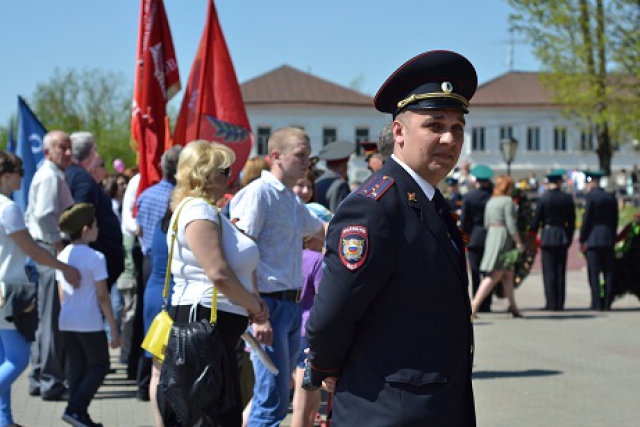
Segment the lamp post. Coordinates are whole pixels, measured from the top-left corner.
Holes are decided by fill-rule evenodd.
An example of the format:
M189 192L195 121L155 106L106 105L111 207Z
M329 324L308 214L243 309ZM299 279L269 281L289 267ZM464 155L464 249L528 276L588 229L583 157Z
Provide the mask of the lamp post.
M518 145L518 141L512 137L508 137L500 141L500 150L502 154L503 158L507 164L507 173L510 177L511 173L511 167L510 169L511 164L515 158L517 150Z

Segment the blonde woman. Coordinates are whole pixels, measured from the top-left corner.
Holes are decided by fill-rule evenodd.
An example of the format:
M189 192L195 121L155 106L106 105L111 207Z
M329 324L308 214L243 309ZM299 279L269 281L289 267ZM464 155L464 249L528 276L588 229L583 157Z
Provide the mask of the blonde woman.
M236 348L241 334L247 329L248 321L262 323L267 321L268 309L254 290L254 272L259 260L258 248L254 241L242 233L225 217L220 215L215 206L216 200L224 195L235 155L227 146L202 140L198 140L187 144L180 154L176 178L176 186L171 196L172 224L177 220L178 229L174 245L171 267L174 283L169 313L176 322L186 322L210 318L210 312L213 283L218 294L217 311L217 327L227 354L233 382L234 405L230 410L216 417L217 426L240 426L242 422L240 388ZM157 382L160 366L156 363L154 373ZM171 232L167 237L167 244L171 245Z
M485 245L485 249L479 270L487 274L481 282L472 302L472 315L475 316L484 299L490 294L497 283L502 280L505 295L509 303L508 311L515 317L522 317L515 301L514 292L514 261L508 256L515 248L522 252L524 249L521 237L517 231L515 206L511 197L514 187L513 179L509 176L503 175L497 178L492 195L485 208L484 227L488 230Z

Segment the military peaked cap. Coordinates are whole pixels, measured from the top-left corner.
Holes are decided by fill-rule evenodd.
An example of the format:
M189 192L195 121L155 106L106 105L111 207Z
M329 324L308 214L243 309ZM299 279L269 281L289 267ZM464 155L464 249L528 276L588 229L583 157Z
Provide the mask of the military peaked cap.
M470 100L476 91L478 80L475 68L467 59L458 53L442 50L435 50L420 54L404 64L393 73L380 88L374 100L375 109L395 116L404 110L457 109L467 113Z

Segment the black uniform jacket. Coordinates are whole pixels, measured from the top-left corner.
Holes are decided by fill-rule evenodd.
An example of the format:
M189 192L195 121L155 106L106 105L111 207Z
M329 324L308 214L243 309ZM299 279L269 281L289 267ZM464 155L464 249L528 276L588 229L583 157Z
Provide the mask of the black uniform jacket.
M580 243L587 242L587 248L608 247L613 246L615 242L618 220L618 206L615 196L598 187L591 190L585 197L586 205L580 232Z
M333 419L336 426L475 426L475 415L471 376L473 353L473 335L464 258L454 247L441 217L410 175L390 158L383 168L343 201L329 227L322 281L306 327L310 347L309 362L316 377L339 376L333 403Z
M468 233L470 237L469 248L484 248L487 231L484 225L484 215L486 204L491 197L492 189L488 187L480 187L466 194L463 200L460 220L461 222L461 228L464 232Z
M541 238L541 247L558 247L569 246L572 242L575 229L575 206L572 196L563 192L558 189L554 189L548 191L540 197L537 203L535 212L530 229L533 232L537 233L542 224Z

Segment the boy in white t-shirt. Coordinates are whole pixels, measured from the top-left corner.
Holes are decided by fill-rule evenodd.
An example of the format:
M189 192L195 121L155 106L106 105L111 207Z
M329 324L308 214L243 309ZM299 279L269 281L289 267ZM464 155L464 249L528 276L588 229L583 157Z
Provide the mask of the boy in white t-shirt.
M104 328L104 315L111 328L111 348L117 348L121 343L114 317L107 282L108 276L104 254L90 248L88 244L96 240L98 232L93 205L86 203L78 203L67 209L59 218L59 228L70 236L71 243L58 256L59 260L77 268L82 275L80 286L75 289L67 282L62 274L57 274L58 286L61 304L59 320L59 328L63 335L66 358L66 373L69 389L69 399L62 420L74 426L103 426L92 421L87 412L90 403L109 370L109 354L107 338Z

